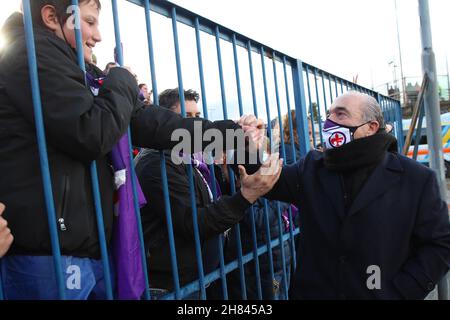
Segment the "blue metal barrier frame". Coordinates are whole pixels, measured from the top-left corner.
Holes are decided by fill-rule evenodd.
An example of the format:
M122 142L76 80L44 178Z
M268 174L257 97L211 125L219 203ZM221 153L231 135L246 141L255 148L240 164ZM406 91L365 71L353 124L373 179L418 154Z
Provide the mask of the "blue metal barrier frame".
M157 0L126 0L144 8L146 12L146 17L150 64L154 94L154 102L158 100L153 52L153 47L151 33L150 10L172 19L173 27L182 114L185 114L181 69L176 28L177 23L183 23L195 29L198 35L201 31L216 37L220 75L222 74L220 47L221 40L233 43L234 53L238 45L248 51L250 66L254 111L257 116L257 110L252 60L252 53L258 53L261 57L268 122L270 121L270 110L267 95L267 87L264 60L267 56L273 60L274 70L276 79L276 63L283 64L288 104L288 114L290 130L292 135L292 125L286 67L291 67L298 135L300 143L300 153L302 157L309 151L309 142L306 109L305 89L303 77L305 72L309 83L309 72L321 73L325 108L327 104L324 80L327 75L330 94L330 103L334 100L332 90L332 78L334 79L336 95L338 95L338 79L343 93L343 82L349 88L379 97L380 104L388 104L392 107L383 110L386 117L397 121L401 134L401 109L398 101L379 95L375 92L360 86L281 53L270 55L266 52L276 53L273 49L253 40L167 1ZM197 215L193 185L192 167L189 166L191 201L193 205L193 218L199 270L199 279L182 288L175 286L176 291L166 296L180 298L200 288L202 299L206 299L205 288L205 282L209 283L221 277L224 288L224 298L227 298L226 287L226 274L238 268L242 269L242 265L254 259L258 280L260 281L258 262L258 256L271 252L272 248L278 245L283 249L282 241L293 240L293 236L300 234L298 228L274 240L270 240L270 230L266 218L266 229L268 237L268 243L241 257L237 261L224 265L222 253L220 269L204 276L202 268L202 259L199 244L198 226L196 220ZM59 245L55 221L50 217L55 216L52 196L47 154L45 147L44 129L41 117L41 110L33 36L30 17L26 14L25 21L28 36L27 43L29 54L30 74L33 91L33 100L36 116L37 135L41 137L39 146L47 209L52 242L53 253L61 299L64 299L64 291L61 276ZM121 50L116 0L112 0L115 21L116 47L119 54L119 62L123 61ZM170 202L168 198L167 176L164 185L166 208L166 214L170 216ZM225 91L223 79L221 75L221 89L225 119L227 114ZM137 206L136 187L133 180L133 190L136 214L140 215ZM235 58L236 74L240 100L239 79L239 69ZM24 0L24 11L29 13L29 0ZM206 110L206 101L203 82L202 87L202 96L204 100L204 110ZM270 256L270 270L273 278L273 264ZM198 41L199 61L201 60L201 47ZM278 97L278 88L276 88L279 117L280 113ZM399 136L399 147L403 144L402 136ZM253 219L253 236L256 245L254 225ZM257 293L261 297L260 282ZM174 242L173 248L170 253L175 254ZM161 153L161 165L163 169L163 159ZM172 265L176 267L176 261L172 260ZM239 108L242 115L242 101ZM284 142L282 146L283 153L285 153ZM150 297L146 288L146 298ZM97 212L101 212L101 208L97 208ZM292 216L290 211L290 219L292 223ZM319 106L319 96L317 100ZM96 189L94 184L94 194Z

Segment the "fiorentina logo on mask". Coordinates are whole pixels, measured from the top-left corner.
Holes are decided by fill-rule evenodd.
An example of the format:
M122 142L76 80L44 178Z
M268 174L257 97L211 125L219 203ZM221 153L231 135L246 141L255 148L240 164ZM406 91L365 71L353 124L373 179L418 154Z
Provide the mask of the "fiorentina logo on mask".
M345 134L344 134L341 132L337 131L333 133L328 140L330 145L335 148L339 147L345 144L347 139L346 138Z
M351 133L349 129L341 126L331 121L327 120L324 125L323 130L323 137L326 150L327 149L331 149L338 148L350 142L351 142Z

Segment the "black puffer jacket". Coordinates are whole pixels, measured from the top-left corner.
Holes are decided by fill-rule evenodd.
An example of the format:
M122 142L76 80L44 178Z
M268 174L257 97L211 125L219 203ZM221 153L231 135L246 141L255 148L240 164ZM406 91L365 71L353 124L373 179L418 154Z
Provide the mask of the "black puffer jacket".
M95 159L97 164L105 228L108 241L110 241L113 217L113 176L108 153L131 124L133 145L161 149L173 147L178 142L170 141L171 132L178 128L185 128L193 134L195 121L202 121L202 131L211 128L216 128L223 132L228 128L238 129L238 125L231 121L211 122L200 119L184 119L173 112L156 107L145 108L138 99L138 89L134 77L123 68L113 68L95 98L85 84L83 72L78 68L73 51L65 42L46 29L35 28L35 38L41 98L57 223L60 218L64 219L65 229L58 223L62 254L95 258L100 257L90 174L90 163ZM9 42L0 55L0 201L6 204L5 216L15 238L10 254L51 255L50 241L38 151L23 25L21 14L16 13L9 18L2 30Z

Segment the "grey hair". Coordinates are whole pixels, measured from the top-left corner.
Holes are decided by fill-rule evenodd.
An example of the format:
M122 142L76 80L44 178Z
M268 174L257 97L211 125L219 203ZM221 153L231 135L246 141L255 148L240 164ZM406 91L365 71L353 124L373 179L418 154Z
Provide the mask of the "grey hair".
M385 128L385 123L382 111L380 106L376 99L371 96L367 94L356 91L349 91L344 95L350 95L360 97L364 99L364 107L362 119L364 122L375 121L379 122L380 129Z

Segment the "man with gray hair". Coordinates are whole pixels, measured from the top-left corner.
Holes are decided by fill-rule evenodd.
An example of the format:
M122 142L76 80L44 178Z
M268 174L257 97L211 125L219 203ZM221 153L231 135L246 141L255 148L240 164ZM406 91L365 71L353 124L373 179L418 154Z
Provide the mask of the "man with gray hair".
M289 295L291 299L424 299L449 270L450 260L450 226L447 205L440 195L435 174L432 170L397 153L397 143L393 136L385 132L382 114L378 103L370 96L355 92L349 92L337 98L331 106L329 116L323 127L324 152L312 151L296 164L284 167L279 180L265 198L292 203L299 208L300 233L297 244L297 268L291 282ZM245 182L246 176L240 178Z

